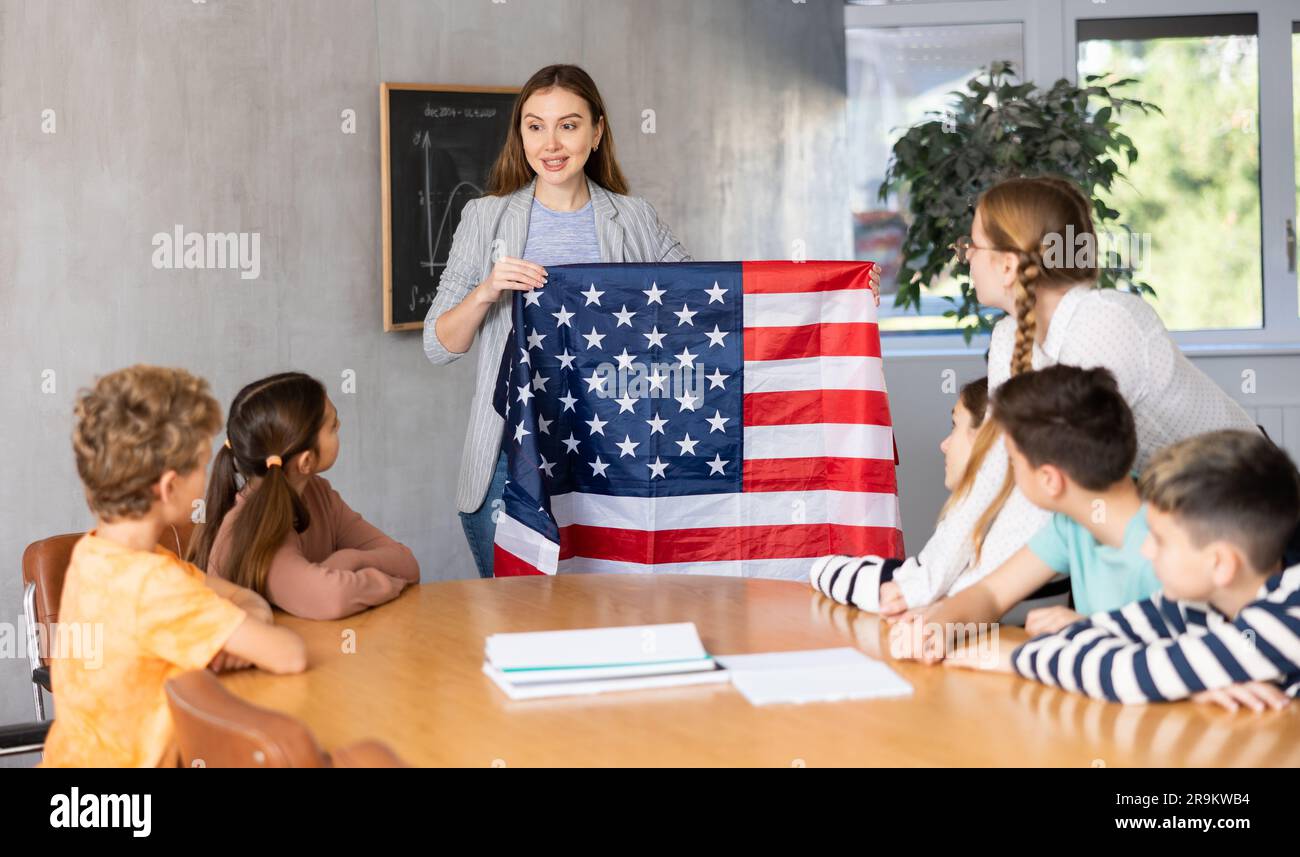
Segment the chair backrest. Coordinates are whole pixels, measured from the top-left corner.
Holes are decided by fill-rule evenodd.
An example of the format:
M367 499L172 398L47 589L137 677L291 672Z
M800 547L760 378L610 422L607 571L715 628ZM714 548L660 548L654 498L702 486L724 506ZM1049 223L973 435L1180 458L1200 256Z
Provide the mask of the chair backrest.
M375 741L363 741L338 750L332 756L323 751L305 725L291 716L254 705L231 694L209 670L198 670L185 673L166 682L166 690L183 765L191 767L200 759L203 767L263 767L270 768L307 767L405 767L405 763L386 745Z
M74 546L84 533L73 533L49 537L29 544L23 553L22 568L24 588L29 584L35 586L35 616L30 618L36 623L48 629L52 624L57 623L60 602L64 581ZM42 663L48 665L48 660L42 652Z
M36 615L34 619L38 624L47 625L57 622L59 607L63 585L73 549L84 533L71 533L46 538L29 544L25 550L22 559L22 570L24 585L34 584L36 588ZM168 528L161 536L159 544L183 558L194 528L192 523Z
M237 768L261 767L270 768L310 768L325 767L329 760L305 726L293 717L245 702L227 691L209 670L194 670L166 682L166 691L182 761L186 767Z

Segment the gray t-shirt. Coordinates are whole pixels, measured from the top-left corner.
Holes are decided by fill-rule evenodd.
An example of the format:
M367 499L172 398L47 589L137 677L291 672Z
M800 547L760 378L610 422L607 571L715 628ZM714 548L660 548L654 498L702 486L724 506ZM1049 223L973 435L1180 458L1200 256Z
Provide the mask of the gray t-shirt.
M523 254L524 259L543 266L567 264L598 263L602 261L596 231L593 206L591 201L578 210L571 212L562 212L551 210L534 198L529 219L526 245Z

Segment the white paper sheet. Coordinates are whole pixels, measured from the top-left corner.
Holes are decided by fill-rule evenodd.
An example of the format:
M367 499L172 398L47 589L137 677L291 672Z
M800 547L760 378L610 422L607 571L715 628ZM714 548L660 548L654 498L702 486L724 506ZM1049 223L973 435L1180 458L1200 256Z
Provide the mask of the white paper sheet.
M753 705L870 699L909 696L912 692L911 685L885 663L869 658L853 648L830 649L743 655L717 656L716 661L731 674L732 683Z

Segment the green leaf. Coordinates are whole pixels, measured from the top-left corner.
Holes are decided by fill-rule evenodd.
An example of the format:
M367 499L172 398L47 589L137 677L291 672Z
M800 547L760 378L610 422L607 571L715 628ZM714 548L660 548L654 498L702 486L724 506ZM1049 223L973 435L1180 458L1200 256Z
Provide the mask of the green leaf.
M952 242L970 231L974 202L984 190L1008 176L1055 174L1073 178L1094 201L1094 215L1099 227L1121 219L1121 213L1101 203L1096 194L1125 176L1116 160L1122 152L1128 165L1135 163L1139 154L1130 137L1120 131L1122 110L1161 114L1159 106L1114 94L1138 82L1132 78L1114 80L1112 75L1086 75L1083 88L1061 78L1044 91L1030 82L1015 82L1014 64L1006 60L994 62L968 81L965 91L953 91L948 111L931 111L926 119L904 132L895 144L879 195L882 202L895 192L907 199L908 230L903 242L895 305L921 311L921 291L950 269ZM952 268L961 289L960 297L943 296L953 308L944 314L957 320L967 343L978 330L990 330L996 318L982 313L964 265ZM1120 278L1104 271L1099 284L1114 288ZM1132 291L1151 294L1148 284L1131 283Z

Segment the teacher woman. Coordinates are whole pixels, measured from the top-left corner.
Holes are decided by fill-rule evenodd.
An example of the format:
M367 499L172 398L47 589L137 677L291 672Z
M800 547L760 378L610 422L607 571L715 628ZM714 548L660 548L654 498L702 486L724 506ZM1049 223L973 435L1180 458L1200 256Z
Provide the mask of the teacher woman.
M616 161L612 131L607 127L605 107L593 79L575 65L551 65L532 75L514 103L510 134L491 171L486 196L465 204L437 293L424 322L423 340L425 355L433 364L447 364L465 355L480 334L479 363L457 491L458 513L481 578L493 576L494 510L499 507L506 475L506 456L500 448L504 422L492 407L492 391L511 321L511 292L544 287L547 265L606 262L691 262L689 255L644 199L627 195L628 185Z

